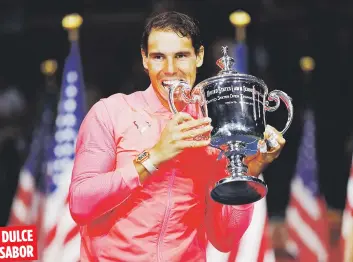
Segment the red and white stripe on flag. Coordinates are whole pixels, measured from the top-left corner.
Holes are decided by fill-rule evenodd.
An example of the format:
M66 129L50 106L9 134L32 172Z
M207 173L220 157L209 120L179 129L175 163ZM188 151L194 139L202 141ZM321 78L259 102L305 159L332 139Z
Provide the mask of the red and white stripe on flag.
M61 216L58 221L49 231L46 235L44 246L44 251L42 255L42 261L62 262L67 261L79 261L79 252L81 237L80 239L79 227L72 219L70 214L69 207L69 199L67 196L66 202L62 210Z
M239 245L235 246L231 252L225 253L219 251L210 243L208 243L207 252L207 261L228 262L274 262L275 258L270 239L268 224L267 210L266 203L266 197L254 204L254 210L253 217L248 229L240 240Z
M48 212L45 229L46 229L44 237L43 250L41 257L41 262L60 262L73 261L71 262L79 261L80 249L80 242L81 240L79 232L79 227L73 220L70 214L68 200L69 182L71 177L72 163L66 167L63 175L59 176L64 180L60 184L61 186L52 197L47 199L45 212ZM51 210L51 204L56 201L57 202L54 206L56 210ZM50 220L50 211L55 215Z
M36 225L39 232L41 224L41 207L43 198L41 193L36 189L35 185L34 176L24 166L21 170L19 176L19 180L16 193L14 197L10 213L8 224L10 226L32 225Z
M347 195L346 206L343 215L341 238L342 242L342 248L345 256L345 260L343 261L348 261L347 259L349 252L352 252L353 242L352 236L353 232L353 160L352 162L352 166L350 171L350 175L347 186Z
M9 225L25 225L33 223L33 216L31 219L31 214L33 213L33 209L32 205L34 201L34 197L36 192L34 177L29 171L22 167L22 169L19 176L19 180L17 190L13 200L11 211L9 219Z
M291 249L290 251L295 251L298 261L312 261L325 262L329 260L328 229L328 225L326 217L326 205L324 199L314 196L304 185L300 179L294 178L291 188L291 198L286 216L289 236L289 242Z

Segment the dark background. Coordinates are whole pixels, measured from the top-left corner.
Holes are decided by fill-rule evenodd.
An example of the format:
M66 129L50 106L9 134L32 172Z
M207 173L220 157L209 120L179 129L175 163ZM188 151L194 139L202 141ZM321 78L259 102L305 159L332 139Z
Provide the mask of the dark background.
M57 83L60 87L62 69L69 47L67 32L62 29L61 22L64 15L74 12L81 14L84 20L80 33L81 54L87 90L95 94L89 104L98 99L119 92L129 93L146 88L149 83L140 60L140 40L145 20L151 13L172 10L184 12L200 20L206 54L204 65L198 74L198 82L216 73L215 61L220 55L220 43L234 41L235 31L228 18L232 11L243 9L250 13L252 20L247 30L247 42L249 46L249 73L264 79L270 90L279 89L286 92L293 98L295 113L293 123L286 135L287 144L279 159L266 170L265 179L269 186L268 205L270 215L283 215L289 192L289 182L295 171L297 150L301 134L301 114L305 104L315 110L317 122L317 147L319 166L320 187L330 207L342 209L345 201L347 179L352 156L351 139L353 119L353 85L352 81L353 67L353 2L340 0L238 0L179 0L172 1L142 0L88 1L1 0L0 5L0 92L13 85L22 93L26 105L21 114L11 118L1 117L0 124L2 129L9 126L18 128L18 132L2 139L0 148L1 154L0 184L2 209L1 225L6 224L7 214L17 182L19 170L26 156L38 104L38 98L44 90L44 78L40 71L40 62L50 58L58 60ZM305 77L299 66L299 58L308 55L315 59L316 67L311 76ZM268 116L268 122L280 130L286 119L286 111L282 108ZM257 54L258 50L264 50L269 60L261 60ZM266 63L261 67L261 61Z

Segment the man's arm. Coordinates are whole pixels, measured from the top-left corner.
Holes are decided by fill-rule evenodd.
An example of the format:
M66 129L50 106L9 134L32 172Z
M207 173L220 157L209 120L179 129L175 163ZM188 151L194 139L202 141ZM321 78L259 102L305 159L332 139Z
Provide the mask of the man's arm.
M79 224L86 224L106 213L114 208L124 201L131 193L136 188L141 185L148 175L148 173L142 165L134 162L135 155L132 155L121 164L116 162L116 147L114 138L112 122L110 121L108 113L103 102L99 100L91 109L86 116L81 126L77 139L76 154L69 194L70 199L69 204L72 217Z
M223 205L216 202L211 198L210 193L216 181L227 176L226 171L226 159L222 158L221 160L212 159L212 161L208 161L213 165L211 176L213 175L208 185L206 196L206 212L205 217L207 237L214 247L223 252L229 252L241 238L250 224L253 212L253 204L238 206Z

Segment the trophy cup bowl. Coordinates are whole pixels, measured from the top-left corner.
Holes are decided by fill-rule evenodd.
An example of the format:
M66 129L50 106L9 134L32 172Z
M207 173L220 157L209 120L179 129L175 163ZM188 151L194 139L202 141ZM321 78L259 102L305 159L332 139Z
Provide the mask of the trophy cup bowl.
M211 132L211 146L220 150L227 158L227 172L229 176L222 179L217 182L211 192L211 196L213 200L222 204L233 205L241 205L255 202L266 196L268 190L265 182L259 178L247 175L248 168L244 163L244 159L257 153L257 147L258 141L263 139L266 125L266 112L272 112L278 109L282 100L288 111L288 118L285 126L281 133L285 133L291 124L293 116L293 109L291 98L285 93L279 90L274 90L269 93L266 85L263 80L251 75L238 73L232 69L235 60L227 54L228 48L222 47L223 57L216 61L221 70L216 76L207 79L192 87L183 81L176 82L169 88L169 105L172 112L176 114L178 111L175 105L176 98L188 104L195 104L200 106L203 117L210 116L214 128ZM270 106L270 102L275 104Z

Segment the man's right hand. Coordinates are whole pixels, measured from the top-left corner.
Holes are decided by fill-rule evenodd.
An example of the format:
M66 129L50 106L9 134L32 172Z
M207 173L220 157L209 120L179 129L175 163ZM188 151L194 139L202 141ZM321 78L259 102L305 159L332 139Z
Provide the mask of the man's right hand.
M182 152L185 148L196 148L208 146L210 143L210 138L203 140L195 140L196 137L210 132L213 128L210 124L212 119L208 118L195 119L187 113L182 112L175 115L167 124L162 132L159 140L156 144L150 151L150 159L155 166L161 165L160 164L173 158Z

